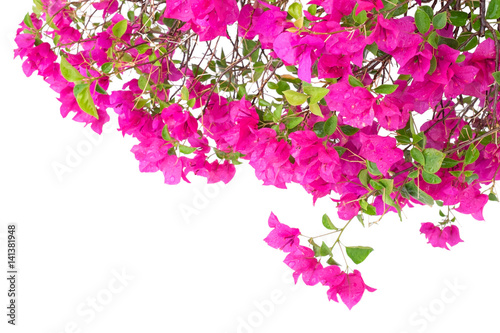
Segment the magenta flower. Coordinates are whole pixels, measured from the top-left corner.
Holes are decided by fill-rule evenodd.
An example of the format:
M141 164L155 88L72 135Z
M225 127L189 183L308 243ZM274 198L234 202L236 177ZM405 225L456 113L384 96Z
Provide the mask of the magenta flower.
M403 151L396 147L396 139L389 137L383 137L376 135L367 135L361 132L360 139L362 146L359 155L376 164L379 170L382 174L386 174L392 165L400 160L404 157Z
M282 251L287 252L291 252L295 250L299 245L299 240L298 235L300 234L300 230L296 228L291 228L288 226L279 222L278 218L271 212L268 222L269 227L274 228L264 240L270 246L276 249L284 250Z
M365 290L371 292L376 291L376 289L368 286L364 282L359 271L355 269L353 273L346 274L345 272L341 272L339 266L329 266L323 269L319 274L320 283L331 288L327 291L328 299L338 302L337 294L345 304L350 309L359 302Z
M315 285L319 282L319 277L323 267L314 256L314 251L308 247L302 246L297 246L294 251L288 254L284 261L288 266L294 270L293 276L296 284L300 275L302 275L302 278L305 284L310 286Z
M425 234L428 241L433 247L440 247L449 250L446 244L447 242L451 247L463 241L460 237L459 233L459 229L454 225L445 227L442 231L439 226L435 226L431 221L426 223L422 223L420 230L421 233Z

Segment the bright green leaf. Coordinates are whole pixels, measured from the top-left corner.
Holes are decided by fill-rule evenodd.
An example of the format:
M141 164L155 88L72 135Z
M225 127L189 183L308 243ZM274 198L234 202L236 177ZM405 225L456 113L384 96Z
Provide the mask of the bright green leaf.
M292 17L298 20L299 19L303 16L303 12L302 5L299 3L296 2L289 6L288 12Z
M498 72L493 72L492 75L494 78L496 82L496 83L500 85L500 71L496 71Z
M331 249L327 246L325 242L323 241L321 246L320 249L320 256L323 256L332 255Z
M351 136L355 134L359 131L359 128L356 128L349 125L342 125L344 126L340 126L341 131L346 135L349 136Z
M423 154L425 158L425 163L424 170L428 172L433 174L437 172L441 167L441 165L446 155L442 152L433 148L428 148L423 151Z
M424 34L428 32L430 28L430 25L431 21L427 13L420 8L418 8L415 14L415 23L420 33Z
M478 159L480 154L478 149L473 145L471 144L468 148L468 149L465 155L464 165L468 165L473 163Z
M336 115L333 115L325 122L324 127L324 131L327 136L329 136L333 134L336 130L338 121L338 119Z
M72 82L77 82L83 80L85 77L79 73L79 71L75 68L63 57L61 57L60 68L61 73L62 75L67 81Z
M416 148L412 148L411 152L410 152L413 159L417 162L423 166L425 166L425 160L424 156L420 150Z
M497 202L499 201L497 197L494 193L490 193L488 197L489 200L492 201L497 201Z
M168 130L168 126L166 125L165 125L162 130L162 138L166 141L172 141L173 139L170 135Z
M358 79L351 75L349 75L348 81L351 86L354 87L364 87L363 83Z
M310 103L309 106L310 111L315 115L320 117L324 117L322 113L319 105L317 104L319 103Z
M486 19L492 19L496 20L496 19L500 18L500 0L491 0L488 6L486 13Z
M179 145L179 151L184 154L190 154L194 152L198 148L192 147L191 147L183 145Z
M447 12L445 11L446 12L442 12L434 16L432 20L433 27L438 30L441 29L442 29L446 26L447 20Z
M97 112L96 107L92 98L90 90L90 85L86 84L84 88L80 91L78 93L75 97L78 104L81 109L86 113L96 118L96 119L100 119Z
M376 164L370 161L367 161L367 170L368 170L370 174L377 176L382 174L379 170Z
M324 227L330 230L338 230L338 228L333 224L331 220L327 214L324 214L322 218L322 223Z
M450 158L445 158L442 163L441 167L444 168L451 168L455 166L461 162L459 161L457 161Z
M468 14L464 12L458 11L450 11L450 19L451 23L455 26L465 26L467 22L468 16Z
M183 86L181 89L181 96L182 100L187 100L185 101L189 100L189 91L186 86Z
M422 177L424 180L426 182L430 184L438 184L442 181L440 177L434 174L429 173L425 171L422 172Z
M310 102L311 103L317 103L329 93L329 89L325 88L317 87L308 86L310 87L304 87L303 89L305 93L311 97Z
M374 92L381 94L390 94L394 92L398 87L398 85L384 84L383 84L374 89Z
M292 119L291 117L286 125L286 126L288 129L292 129L299 125L302 122L304 118L300 117L293 117Z

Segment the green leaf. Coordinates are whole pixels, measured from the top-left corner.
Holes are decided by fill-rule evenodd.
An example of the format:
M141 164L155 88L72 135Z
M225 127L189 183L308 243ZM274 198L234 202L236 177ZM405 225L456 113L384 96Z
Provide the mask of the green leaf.
M367 257L373 250L374 249L370 247L357 246L353 247L346 247L346 253L355 264L359 264L364 261Z
M187 155L193 153L198 148L192 147L191 147L183 145L179 145L179 151L182 153Z
M426 182L430 184L438 184L442 182L441 178L438 176L434 174L429 173L425 171L422 172L422 177L424 180Z
M427 41L433 48L437 49L438 47L438 36L436 32L437 31L434 31L430 33L427 39Z
M312 15L316 15L317 9L317 5L309 5L307 11Z
M292 119L291 117L286 125L286 126L288 129L292 129L299 125L302 122L304 118L300 117L293 117Z
M468 165L473 163L478 159L480 154L478 149L473 145L471 144L466 152L465 156L464 165Z
M311 97L310 102L311 103L316 103L320 101L322 99L329 93L329 89L325 88L317 87L308 86L310 87L304 87L303 89L305 93Z
M107 95L106 89L105 91L98 83L96 83L95 90L97 92L104 95Z
M327 137L331 135L336 131L337 127L338 119L336 115L333 115L325 122L324 127L324 131Z
M499 201L497 197L494 193L490 193L488 197L489 200L492 201L497 201L497 202Z
M140 44L135 47L137 50L139 54L143 54L150 49L150 46L146 43L144 44Z
M428 172L433 174L437 172L441 167L441 165L446 155L444 153L433 148L428 148L423 151L423 154L425 158L425 163L424 170Z
M410 178L414 178L418 177L419 173L418 169L413 171L408 174L409 179Z
M340 126L341 131L346 135L349 136L351 136L355 134L359 131L359 128L356 128L349 125L342 125L344 126Z
M443 207L444 204L443 201L439 200L436 200L435 202L437 206L442 207Z
M328 215L326 214L324 214L322 218L322 223L325 228L331 230L339 230L332 222Z
M168 129L168 125L167 127L166 123L162 130L162 138L166 141L172 141L173 139L170 135Z
M331 265L339 266L341 265L332 258L334 257L330 257L327 261L328 264Z
M96 119L100 119L97 112L96 107L92 98L90 90L90 86L91 85L87 84L78 93L75 97L78 104L81 109L86 113L96 118Z
M355 13L355 11L353 11L353 18L356 23L361 24L362 24L367 21L367 14L365 10L362 10L357 16Z
M127 22L129 22L125 19L118 22L113 26L112 31L113 35L117 38L121 38L126 31L127 27Z
M303 16L303 12L302 5L299 3L296 2L289 6L288 12L291 16L297 20L301 18Z
M28 12L25 16L23 21L25 25L29 28L34 28L34 27L31 17L29 13Z
M462 171L456 170L458 171L449 171L449 173L456 177L457 178L458 178L462 175Z
M418 29L420 33L424 34L428 32L430 28L430 25L431 21L427 13L420 8L418 8L415 14L415 21L417 28Z
M500 18L500 0L491 0L488 6L486 13L486 19L492 19L496 20L496 19Z
M358 177L358 178L363 186L368 187L368 183L370 178L369 178L367 169L363 169L359 172Z
M398 135L395 137L396 139L399 144L410 144L411 142L410 138L408 136L402 135Z
M333 148L336 150L340 158L343 154L344 154L347 149L341 146L334 146Z
M187 105L192 108L192 106L193 108L196 102L196 98L193 98L187 101Z
M304 94L291 90L286 90L288 91L283 91L283 95L284 94L286 99L289 103L291 105L296 106L301 105L307 101L308 96Z
M403 197L407 197L410 196L419 201L430 206L434 205L434 201L432 197L418 188L414 181L411 181L402 186L400 192Z
M348 81L351 86L354 87L364 87L363 83L358 79L353 76L349 75Z
M320 117L324 117L322 113L319 105L317 104L319 103L310 103L309 106L310 111L315 115Z
M189 91L186 86L183 86L181 89L181 96L182 100L187 100L185 101L189 100Z
M447 12L445 11L446 12L442 12L434 16L434 17L432 20L433 27L437 30L443 29L446 25L447 21Z
M496 71L498 72L493 72L492 75L494 78L496 82L496 83L500 85L500 71Z
M428 6L423 6L419 7L419 9L425 12L429 18L430 19L432 19L434 15L432 7Z
M416 148L412 148L411 151L411 155L414 160L423 166L425 166L425 160L424 156L420 150Z
M438 36L438 45L442 45L444 44L454 49L458 49L459 48L459 44L458 41L452 38L447 38L442 36Z
M461 162L459 161L457 161L450 158L445 158L442 163L441 167L444 168L450 168L454 167Z
M390 94L394 92L398 87L399 85L384 84L374 89L374 92L381 94Z
M383 190L384 188L384 186L382 184L375 180L371 179L369 182L372 187L377 190Z
M470 175L465 177L465 181L470 185L473 181L479 178L480 177L476 174L474 173Z
M319 252L321 257L322 256L332 255L331 249L327 246L325 242L323 241Z
M62 75L67 81L72 82L77 82L83 80L85 77L79 73L79 71L74 67L63 57L61 57L60 68L61 73Z
M376 164L372 162L367 160L367 170L368 170L370 174L377 176L382 174L379 170Z
M458 11L450 11L450 19L451 23L455 26L465 26L467 22L468 16L468 14L464 12Z
M456 62L456 63L460 63L464 61L465 59L465 55L463 54L461 54L457 57Z
M437 68L437 60L435 56L433 55L430 62L430 67L427 73L427 74L432 75L435 71Z

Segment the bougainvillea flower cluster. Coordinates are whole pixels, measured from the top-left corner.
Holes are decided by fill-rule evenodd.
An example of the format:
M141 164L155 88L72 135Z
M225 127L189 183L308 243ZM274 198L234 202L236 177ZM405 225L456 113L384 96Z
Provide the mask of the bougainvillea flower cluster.
M61 115L82 123L100 134L112 111L118 115L118 131L137 140L132 150L142 172L163 172L165 184L189 182L193 175L206 177L208 183L231 181L239 164L247 162L262 182L285 190L290 183L300 184L312 197L312 202L328 196L341 222L334 222L325 213L322 225L340 236L332 246L311 237L307 246L299 244L300 231L280 223L272 213L269 223L273 230L265 240L270 246L288 252L285 262L308 286L320 283L329 287L328 298L337 301L338 294L349 309L359 301L364 290L374 291L364 283L358 270L337 263L333 250L345 251L356 266L374 249L364 246L343 246L340 237L353 218L370 225L390 213L401 218L402 210L422 205L439 206L439 221L424 223L420 230L432 246L447 248L461 242L456 222L458 213L471 215L475 220L482 220L485 203L497 200L494 184L500 177L499 120L500 46L498 30L500 0L440 2L368 0L321 0L299 1L173 0L169 1L107 0L96 1L34 0L33 12L27 14L16 33L14 56L23 59L22 70L28 77L36 73L59 95Z

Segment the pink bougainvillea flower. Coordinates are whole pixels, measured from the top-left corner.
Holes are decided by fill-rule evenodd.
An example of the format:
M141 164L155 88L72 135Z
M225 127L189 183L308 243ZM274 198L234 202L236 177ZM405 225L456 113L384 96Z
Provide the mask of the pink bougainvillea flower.
M288 32L284 32L277 37L274 42L273 48L279 58L281 58L286 65L298 65L298 77L302 80L310 83L311 81L312 64L316 61L315 51L320 52L324 45L323 39L313 36L300 37L299 35Z
M353 87L348 84L346 79L329 86L330 92L324 97L330 109L338 111L343 118L344 124L359 128L371 125L374 118L374 111L373 107L375 100L374 96L366 89L362 87Z
M488 201L488 196L485 194L481 194L479 185L467 187L462 191L459 198L460 202L460 206L455 210L461 213L467 214L471 214L476 220L484 220L483 213L483 209Z
M338 200L331 200L339 202L337 211L339 218L345 220L349 220L358 215L360 208L358 197L355 193L346 193Z
M299 240L298 235L300 235L300 230L296 228L291 228L288 226L279 222L278 218L276 217L274 213L271 213L268 222L269 227L274 228L264 240L270 246L276 249L284 250L282 251L287 252L291 252L295 250L299 245Z
M440 247L449 250L446 244L447 242L450 246L454 246L460 242L463 242L459 234L459 229L454 225L445 227L444 230L430 222L426 222L421 224L420 232L425 235L429 243L434 247Z

